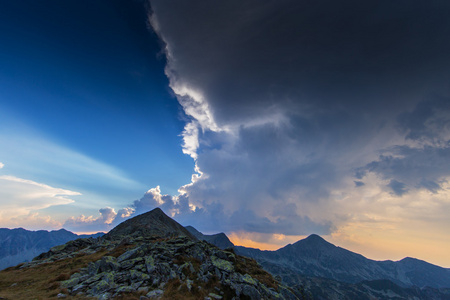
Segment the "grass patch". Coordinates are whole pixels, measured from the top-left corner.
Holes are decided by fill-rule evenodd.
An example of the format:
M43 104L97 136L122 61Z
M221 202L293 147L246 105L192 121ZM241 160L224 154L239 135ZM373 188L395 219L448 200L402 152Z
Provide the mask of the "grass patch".
M145 292L131 292L129 293L123 293L113 298L113 299L118 300L139 300L141 296L145 295Z
M214 275L207 283L201 282L196 279L192 285L190 292L186 284L178 279L169 280L164 289L164 293L161 299L164 300L191 300L204 299L210 293L221 294L217 290L224 292L223 299L231 299L236 296L235 292L228 287L221 285L219 279Z
M186 284L185 284L178 279L173 279L166 284L164 293L161 299L166 300L182 300L184 299L189 300L204 299L208 295L208 291L204 288L201 288L196 284L193 285L190 292L189 290Z
M7 299L32 299L43 300L56 298L56 295L61 292L67 294L67 290L61 289L60 285L60 281L68 279L74 273L78 272L80 268L86 267L89 262L96 261L106 254L107 251L103 250L92 254L80 254L73 258L64 259L49 263L45 263L34 267L28 267L20 269L20 266L12 267L6 269L0 272L0 297ZM73 297L70 296L65 299L90 299L85 296L81 297L77 296Z

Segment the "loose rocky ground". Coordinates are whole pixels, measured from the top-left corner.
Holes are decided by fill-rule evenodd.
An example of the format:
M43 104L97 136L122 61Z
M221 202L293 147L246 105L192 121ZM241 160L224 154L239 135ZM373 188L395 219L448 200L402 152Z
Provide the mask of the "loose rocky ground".
M232 250L222 250L210 244L183 236L163 239L155 237L80 239L52 248L49 252L42 254L30 263L23 265L20 269L33 269L63 261L69 262L78 257L90 256L97 258L83 267L72 271L66 277L59 281L60 287L56 297L74 298L119 299L257 299L299 299L292 291L276 282L270 274L261 269L254 260L235 255Z

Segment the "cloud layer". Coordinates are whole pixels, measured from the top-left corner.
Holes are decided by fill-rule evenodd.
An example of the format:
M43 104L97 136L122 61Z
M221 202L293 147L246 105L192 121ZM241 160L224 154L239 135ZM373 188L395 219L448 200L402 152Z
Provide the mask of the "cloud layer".
M399 197L411 191L424 189L436 193L450 172L443 167L449 162L445 154L448 140L449 93L450 43L445 37L450 25L445 13L450 11L450 5L437 1L427 3L382 1L375 3L356 1L270 1L263 4L253 1L228 1L219 5L206 1L189 3L152 0L151 23L166 45L167 65L166 71L171 86L190 119L184 132L184 151L195 159L198 168L204 174L196 182L181 189L191 205L226 216L223 227L248 231L297 235L314 232L331 233L338 218L333 214L337 204L334 194L345 187L348 194L364 185L363 175L370 171L384 181L378 188Z

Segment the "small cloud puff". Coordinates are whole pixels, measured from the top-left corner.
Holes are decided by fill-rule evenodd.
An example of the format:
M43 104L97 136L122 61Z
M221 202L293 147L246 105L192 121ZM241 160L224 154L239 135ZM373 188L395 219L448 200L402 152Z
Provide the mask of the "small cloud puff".
M96 217L92 216L87 216L82 215L78 217L72 217L65 221L63 226L69 230L77 232L83 232L106 231L111 228L111 225L118 215L113 208L107 207L99 209L100 216Z
M1 170L4 166L4 165L1 161L0 163L0 168Z

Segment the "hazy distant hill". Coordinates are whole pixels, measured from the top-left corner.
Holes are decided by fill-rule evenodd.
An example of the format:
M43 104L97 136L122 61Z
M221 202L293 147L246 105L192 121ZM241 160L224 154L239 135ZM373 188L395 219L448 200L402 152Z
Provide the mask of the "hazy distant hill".
M224 233L220 233L211 235L205 235L200 232L193 227L191 226L186 226L185 228L193 235L197 238L197 239L206 241L222 249L232 248L235 246L234 245Z
M52 247L62 244L74 239L90 237L95 237L103 235L103 233L99 233L94 235L78 235L64 229L62 229L55 231L47 231L43 230L35 231L31 231L20 228L14 229L0 228L0 270L24 262L29 261L40 253L48 251Z
M235 251L242 255L254 258L262 264L268 271L281 276L285 274L299 274L309 276L327 278L350 283L386 279L405 287L416 286L421 288L427 286L437 288L450 288L450 269L443 268L417 259L407 258L396 262L390 261L376 261L368 259L361 255L336 246L326 241L318 235L312 235L307 238L286 246L276 251L268 251L236 246ZM285 280L289 280L290 276L286 276Z

